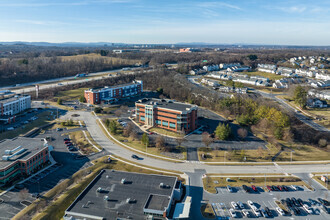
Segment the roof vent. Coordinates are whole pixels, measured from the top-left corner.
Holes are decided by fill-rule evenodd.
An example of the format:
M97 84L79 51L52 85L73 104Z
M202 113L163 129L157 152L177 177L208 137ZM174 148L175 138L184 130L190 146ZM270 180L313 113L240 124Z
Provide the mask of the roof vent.
M121 179L121 184L125 184L127 182L125 178Z
M111 200L110 199L109 196L104 196L104 200L107 201Z

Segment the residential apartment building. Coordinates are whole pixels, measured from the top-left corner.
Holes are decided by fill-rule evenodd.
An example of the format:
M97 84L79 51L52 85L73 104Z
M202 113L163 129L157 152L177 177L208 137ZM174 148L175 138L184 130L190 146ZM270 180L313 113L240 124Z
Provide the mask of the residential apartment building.
M197 114L198 106L192 105L176 102L171 100L159 99L149 99L145 98L140 100L135 103L136 109L136 115L138 122L142 123L146 125L154 127L158 127L176 132L184 131L185 133L189 133L197 128Z
M5 185L19 178L28 176L34 173L44 167L48 163L49 159L49 151L52 150L52 147L48 145L46 140L40 141L40 138L32 138L18 137L13 139L6 139L0 142L0 185Z
M92 104L109 103L117 100L121 98L129 97L138 95L142 93L143 91L143 82L140 80L136 80L131 83L113 86L109 87L107 86L103 88L97 89L93 89L85 90L84 96L85 98L87 103Z
M263 72L271 73L275 74L276 72L277 65L276 67L276 65L268 64L258 64L258 71Z
M14 93L8 90L4 91L0 91L0 104L1 116L11 116L19 113L27 109L31 108L31 96L29 95L23 95Z

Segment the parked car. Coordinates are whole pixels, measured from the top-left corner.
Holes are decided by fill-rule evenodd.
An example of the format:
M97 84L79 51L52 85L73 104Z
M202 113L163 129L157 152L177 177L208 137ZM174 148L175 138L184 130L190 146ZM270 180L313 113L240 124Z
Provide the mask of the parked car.
M252 185L251 188L256 192L258 192L258 190L256 186Z
M244 185L242 186L244 191L248 193L250 192L250 188L248 186Z
M330 206L329 200L328 202L327 200L320 198L316 199L323 205L326 206Z
M273 185L271 186L273 191L278 191L279 189L275 186Z
M304 204L303 207L305 211L309 214L312 214L313 212L313 210L306 204Z
M70 141L70 139L69 138L65 138L62 140L66 141Z
M253 211L256 217L262 217L261 211L257 209L253 209Z
M232 201L231 204L231 206L235 209L239 209L239 207L236 202Z
M233 192L233 188L231 186L227 185L227 189L230 193Z
M246 217L250 217L250 214L248 210L243 209L242 212L243 216Z
M279 207L277 207L276 210L280 216L281 216L285 215L284 211Z
M299 205L299 206L303 206L304 204L303 205L303 200L299 198L297 201Z
M60 128L57 128L56 131L62 131L64 129Z
M262 215L266 218L269 218L269 216L267 212L266 213L265 209L262 208L261 211Z
M282 186L278 185L277 188L281 191L283 191L284 190Z
M289 188L287 186L283 185L282 187L285 191L289 191Z
M267 207L265 207L265 211L266 211L269 217L273 217L272 211Z
M25 188L26 187L22 184L16 184L15 187L16 189L20 190Z
M237 204L238 205L240 209L244 209L244 204L240 201L238 201Z
M236 218L237 216L237 215L235 210L231 208L231 209L229 210L231 217Z
M294 185L291 185L291 187L292 189L297 191L298 189L298 187Z
M272 187L268 185L266 186L269 191L272 191Z

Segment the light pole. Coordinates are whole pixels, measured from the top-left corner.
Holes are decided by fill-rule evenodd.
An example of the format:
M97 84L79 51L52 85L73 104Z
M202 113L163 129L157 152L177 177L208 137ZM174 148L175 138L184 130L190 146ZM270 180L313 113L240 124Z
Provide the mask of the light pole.
M293 151L291 151L291 164L292 162L292 155Z

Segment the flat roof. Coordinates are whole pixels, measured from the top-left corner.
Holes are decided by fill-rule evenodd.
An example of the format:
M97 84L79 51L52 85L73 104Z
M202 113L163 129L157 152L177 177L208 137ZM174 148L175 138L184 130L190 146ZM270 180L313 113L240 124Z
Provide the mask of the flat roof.
M150 194L168 197L172 195L177 179L176 177L125 172L121 171L104 170L92 181L70 206L65 212L67 217L85 218L88 219L110 219L125 218L129 217L133 219L145 219L143 209L146 204ZM169 187L160 188L160 183L168 186ZM102 192L97 192L98 187L102 187ZM125 184L120 183L122 179L126 180ZM131 202L127 203L127 198L131 198ZM103 198L108 195L108 202Z
M182 112L183 111L188 111L193 108L196 108L197 110L197 106L183 103L177 102L170 100L150 98L145 98L136 102L136 104L151 105L157 106L157 108L162 108L174 110Z
M10 139L6 139L0 142L0 169L4 168L9 165L15 161L20 160L25 160L29 158L34 155L41 150L47 146L44 146L45 142L43 140L42 142L40 138L36 138L16 137L18 138ZM8 160L5 160L1 157L5 156L5 151L8 150L13 150L19 146L23 146L19 149L24 149L26 150L19 154L14 156ZM17 151L13 152L14 153Z
M0 100L0 103L5 103L3 104L10 102L15 101L22 97L27 97L30 95L24 95L18 94L12 97L6 98Z
M151 194L150 194L148 199L144 208L146 209L150 209L160 211L165 211L168 206L170 202L170 196L161 195Z
M92 88L86 91L98 92L101 92L102 90L111 89L119 88L133 85L139 85L142 83L138 82L131 82L133 83L128 83L117 85L111 86L107 86L100 88Z

